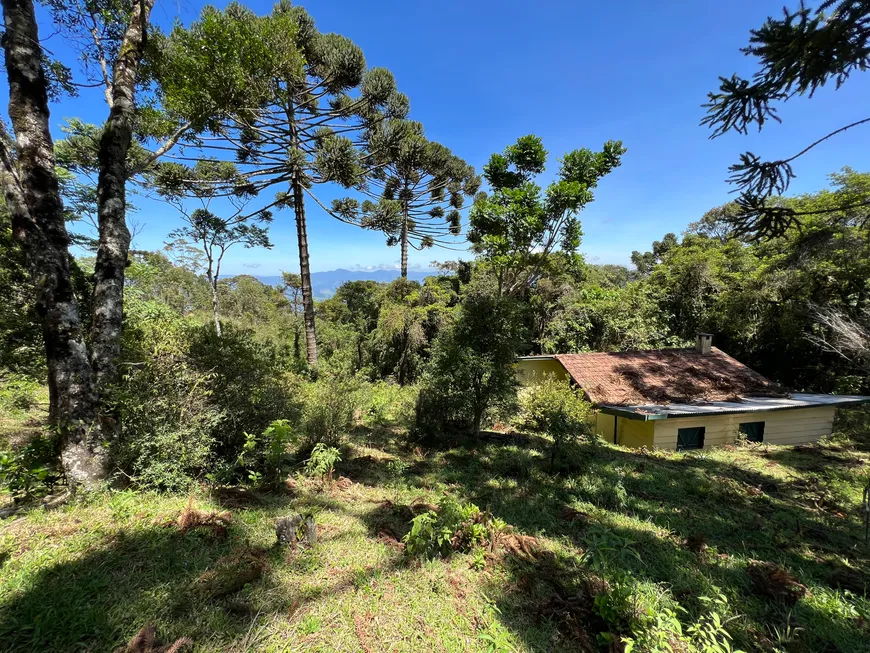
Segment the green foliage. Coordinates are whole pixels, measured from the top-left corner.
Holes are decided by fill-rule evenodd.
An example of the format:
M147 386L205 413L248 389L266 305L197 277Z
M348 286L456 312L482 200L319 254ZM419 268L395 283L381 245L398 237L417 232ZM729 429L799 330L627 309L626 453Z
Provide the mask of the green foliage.
M13 236L10 216L4 202L0 202L0 295L3 299L0 303L0 368L37 377L43 375L45 367L42 336L35 309L35 290L31 284L25 265L24 255Z
M245 471L249 480L256 485L262 484L271 485L280 481L287 471L290 454L290 449L298 443L299 438L290 421L281 419L273 421L260 435L245 433L245 442L238 458L238 463Z
M244 441L244 432L262 432L278 415L293 419L298 412L298 406L293 395L293 379L287 375L282 366L282 359L275 344L258 341L251 331L228 324L219 338L216 333L213 324L188 328L185 335L189 340L189 356L191 364L200 372L214 375L209 385L210 392L219 404L225 418L218 446L229 460L236 457Z
M568 290L561 296L551 313L540 340L541 350L550 353L597 351L623 351L678 346L684 344L683 339L672 334L670 325L647 284L630 283L622 288L603 288L589 284L579 285Z
M451 431L480 432L487 414L509 416L516 401L516 382L514 364L522 339L523 330L519 305L513 298L497 295L483 287L468 290L453 324L442 332L434 344L431 362L423 379L416 412L416 428L420 433L430 436L446 435Z
M579 389L572 388L570 382L551 374L534 380L529 386L521 390L519 396L519 412L516 419L517 427L537 433L548 433L553 439L553 460L565 444L583 438L594 437L591 410L591 405L584 400Z
M471 503L461 503L452 495L444 494L439 501L437 511L428 511L417 516L411 521L411 529L403 539L408 555L426 558L447 557L454 552L470 552L483 545L490 539L492 517Z
M400 491L405 488L406 484L405 478L405 474L409 466L402 459L393 459L388 462L387 467L388 477L387 486L394 490L394 502L398 504Z
M430 356L432 343L449 319L458 298L445 277L430 277L422 284L399 279L389 284L380 284L370 281L354 281L343 284L334 296L320 305L320 315L326 319L320 334L321 347L326 357L340 350L351 360L351 373L362 372L373 380L391 377L403 385L417 381Z
M470 228L468 238L474 250L491 268L497 280L499 292L515 292L534 284L547 268L552 253L558 251L575 260L582 235L578 214L593 198L593 191L600 179L619 166L625 149L619 141L608 141L600 152L595 153L587 149L579 149L568 153L562 158L557 180L551 183L544 192L532 179L543 172L547 156L541 140L533 135L521 137L502 154L493 154L484 168L484 175L492 191L490 195L482 193L477 196L469 215Z
M353 426L356 413L359 409L361 384L356 378L343 376L339 374L324 374L317 382L305 384L302 388L302 405L300 429L303 435L302 448L309 448L321 444L331 447L338 446Z
M298 414L290 379L285 376L273 347L259 343L246 331L227 325L219 346L213 325L199 325L180 318L162 303L132 299L127 305L124 357L126 373L112 396L121 417L122 435L113 446L113 456L121 471L142 485L178 489L209 472L221 481L233 473L246 442L246 433L261 433L279 414L294 418Z
M37 394L42 385L31 377L16 373L0 374L0 410L11 412L26 412L33 408L38 401Z
M314 446L309 458L305 462L305 470L308 475L314 477L318 477L323 481L326 477L331 482L333 478L334 465L341 460L340 452L337 448L328 446L323 441Z
M870 198L870 175L846 169L831 176L832 186L829 190L780 201L801 211L826 213L806 218L801 229L793 229L778 238L761 243L749 243L726 238L728 206L709 213L656 263L646 278L628 286L646 297L644 314L655 318L647 322L661 335L657 341L690 342L697 331L714 333L716 346L787 387L814 391L865 392L867 363L861 348L840 346L849 343L837 326L852 325L858 334L867 325L868 303L866 283L869 273L868 208L840 211L838 207ZM557 347L570 343L571 324L557 316L550 331Z
M413 423L415 407L420 389L416 386L402 386L386 381L377 381L365 387L363 392L365 399L365 410L363 418L365 423L377 425L386 424L396 424L407 427Z
M737 617L726 617L730 610L726 597L719 592L713 599L702 595L698 599L707 609L698 620L685 628L677 616L688 612L678 604L664 601L664 595L651 602L636 591L636 582L630 570L644 564L633 540L596 523L589 530L585 538L586 549L581 558L586 565L609 580L608 590L595 595L593 610L616 632L630 631L632 635L621 638L626 652L637 651L656 653L672 653L677 650L692 653L738 653L731 646L732 635L724 627Z
M126 310L127 322L124 375L113 396L122 426L121 436L113 445L113 460L121 471L142 486L159 487L173 490L186 488L194 479L203 476L215 462L219 446L218 437L226 416L220 405L216 405L211 387L217 372L199 370L189 358L187 332L182 322L164 305L154 302L127 301Z
M58 465L58 438L42 435L34 438L24 446L8 450L0 450L0 488L7 492L16 500L27 499L34 495L51 490L61 479L62 475Z
M467 197L473 196L481 184L473 168L441 144L426 140L421 123L403 120L383 121L367 132L367 147L379 168L368 184L379 192L378 203L366 200L362 204L351 198L333 200L333 212L368 229L380 230L387 235L387 245L402 245L403 265L407 266L406 256L409 243L419 249L452 242L451 236L458 236L461 231L461 210ZM408 273L403 267L403 276Z
M663 607L656 609L648 608L633 629L633 637L625 637L621 640L625 646L625 653L640 651L654 653L671 653L677 649L689 653L741 653L739 649L734 649L731 643L732 637L725 626L738 617L726 617L729 607L726 597L720 594L714 597L700 596L699 599L708 609L699 620L684 628L678 617L678 613L686 613L678 604L675 608Z
M641 563L642 559L637 551L633 540L601 525L595 524L589 528L584 541L586 547L581 560L592 569L603 574L611 573L617 570L629 569L636 563Z
M802 1L794 11L784 7L781 18L768 17L762 27L752 30L748 46L742 49L743 53L756 59L759 66L750 81L737 76L721 77L718 92L708 92L707 115L701 122L713 129L713 138L733 130L744 135L754 125L760 130L769 119L780 123L776 105L798 95L812 95L831 80L838 89L854 72L867 70L870 59L870 31L867 26L867 3L848 0L822 0L815 10ZM776 197L785 193L795 175L792 162L832 136L868 122L870 118L865 118L834 130L791 156L765 161L751 152L741 153L739 163L730 166L730 180L741 191L731 220L735 234L754 239L776 238L801 225L807 216L822 215L817 209L806 211L779 202ZM844 202L839 206L867 208L868 202Z

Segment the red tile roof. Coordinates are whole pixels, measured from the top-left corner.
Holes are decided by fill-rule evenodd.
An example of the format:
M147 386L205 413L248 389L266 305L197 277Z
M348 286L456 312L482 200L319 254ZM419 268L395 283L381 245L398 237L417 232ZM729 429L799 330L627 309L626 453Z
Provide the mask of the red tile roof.
M612 405L634 405L726 401L731 401L747 396L783 396L787 393L764 377L713 346L709 354L702 354L694 349L674 349L605 353L563 354L555 356L593 403Z

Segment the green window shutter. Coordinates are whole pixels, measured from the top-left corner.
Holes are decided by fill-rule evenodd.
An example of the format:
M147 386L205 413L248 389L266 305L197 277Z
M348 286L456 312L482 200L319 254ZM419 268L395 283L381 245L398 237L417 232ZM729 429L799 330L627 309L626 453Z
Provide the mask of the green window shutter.
M704 445L705 427L694 427L678 429L677 451L697 449L702 449Z
M763 442L763 439L765 422L761 421L762 422L757 422L741 423L739 426L740 433L745 435L748 441L755 442Z

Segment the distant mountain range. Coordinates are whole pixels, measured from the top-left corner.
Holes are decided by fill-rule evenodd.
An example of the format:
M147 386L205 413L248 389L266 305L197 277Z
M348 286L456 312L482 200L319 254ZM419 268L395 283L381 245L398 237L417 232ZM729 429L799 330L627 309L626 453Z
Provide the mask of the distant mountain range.
M331 297L342 284L348 281L370 280L387 283L399 278L400 270L394 269L352 270L339 269L312 273L312 288L315 299L321 300ZM437 273L432 270L409 270L408 275L409 280L421 281ZM268 285L279 285L282 280L280 276L256 276L259 280Z

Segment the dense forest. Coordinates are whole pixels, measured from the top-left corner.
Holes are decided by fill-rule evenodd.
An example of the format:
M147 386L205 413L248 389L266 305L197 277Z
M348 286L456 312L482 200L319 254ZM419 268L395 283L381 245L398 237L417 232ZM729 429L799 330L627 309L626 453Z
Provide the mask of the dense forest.
M9 110L0 147L4 193L0 216L0 497L8 501L0 531L0 562L17 580L0 590L0 648L7 650L107 650L134 636L125 650L273 650L254 625L289 620L292 636L337 651L344 644L314 635L338 613L362 650L385 650L394 635L400 650L423 650L438 641L445 650L846 651L867 643L866 550L854 543L867 448L861 413L844 417L838 441L779 455L766 447L696 455L631 451L597 441L589 419L592 408L570 384L548 378L534 391L518 391L516 360L523 355L691 347L698 332L712 333L715 345L790 391L870 395L870 171L831 170L829 187L799 196L788 192L794 158L766 163L749 152L730 170L740 195L631 255L631 266L590 264L583 256L582 213L630 155L632 144L613 140L550 153L536 135L511 134L480 171L428 136L389 70L368 67L361 49L345 36L320 32L308 12L283 0L264 16L236 3L203 9L198 20L163 31L149 21L154 2L2 2ZM829 22L804 7L753 32L751 53L762 67L750 93L732 77L710 96L705 123L720 133L766 122L775 103L866 66L866 49L833 56L827 40L869 39L867 4L840 2ZM308 228L312 220L335 221L378 232L398 251L402 276L391 283L351 280L322 302L312 292ZM390 557L393 571L353 566L344 588L367 598L388 572L439 632L418 641L402 622L377 640L372 604L364 616L305 587L296 575L337 573L362 556ZM269 229L278 219L295 224L299 258L277 286L221 272L241 248L273 248ZM133 249L130 222L138 195L158 198L179 220L159 252ZM82 544L55 560L27 558L42 519L59 534L67 517L82 523ZM60 95L104 92L105 124L68 119L59 127L48 108ZM725 561L729 556L751 575L768 559L806 574L759 598ZM122 573L128 556L142 554L154 565L121 601L96 569ZM261 548L276 516L300 513L279 542L301 542L293 556ZM79 45L81 61L57 61L39 39L52 29ZM441 261L423 282L408 280L409 250L428 250ZM52 573L67 594L98 586L82 607L50 593ZM77 623L64 633L47 624L46 602ZM422 598L441 590L466 600L454 610ZM776 539L786 523L815 552ZM356 540L339 550L327 539L340 530ZM192 561L188 572L160 565L177 556ZM194 596L194 611L157 594ZM341 199L320 200L321 185L341 189ZM176 643L159 649L151 622ZM805 52L796 55L787 45L809 34ZM699 526L689 494L707 507ZM462 627L439 615L462 613ZM653 562L639 563L646 542Z

